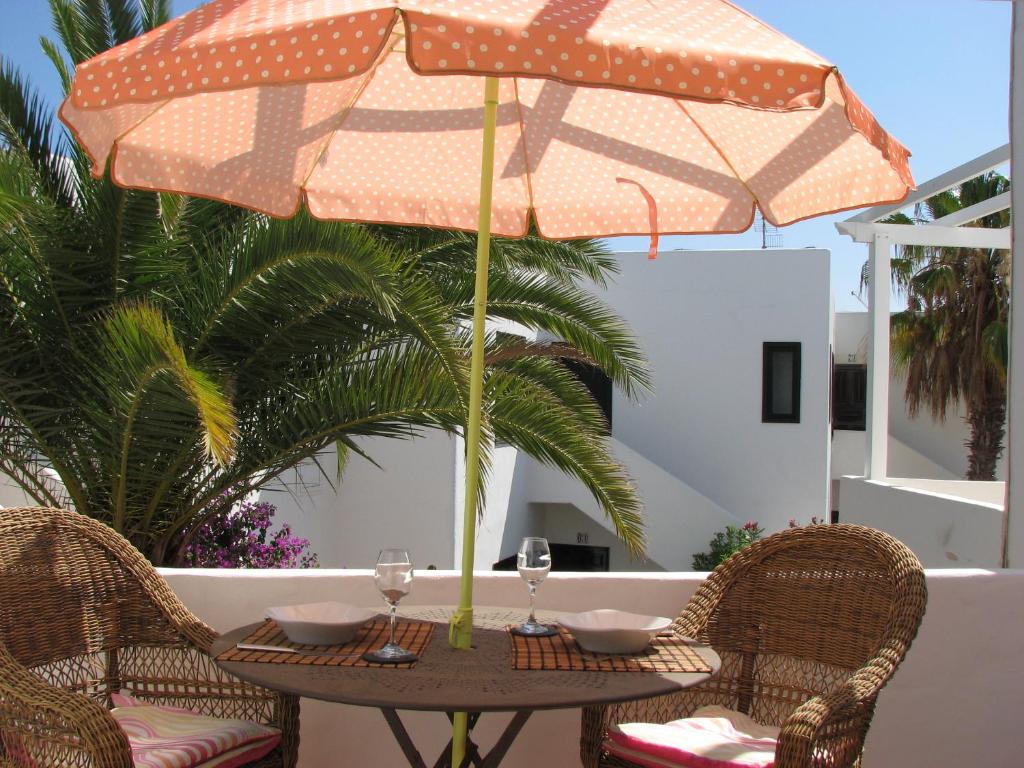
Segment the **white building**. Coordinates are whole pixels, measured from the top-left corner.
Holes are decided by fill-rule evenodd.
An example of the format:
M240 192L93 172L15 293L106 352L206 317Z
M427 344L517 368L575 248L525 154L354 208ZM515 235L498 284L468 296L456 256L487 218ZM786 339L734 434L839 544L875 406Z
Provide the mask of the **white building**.
M606 548L610 570L689 570L693 553L704 551L715 531L753 519L769 531L785 528L790 520L828 519L837 506L839 476L864 474L864 431L831 429L832 356L839 365L864 365L867 313L832 313L828 251L814 249L663 252L655 262L638 253L619 254L621 273L601 296L630 325L647 354L653 373L654 395L634 404L616 392L611 400L612 448L634 479L644 503L648 538L648 561L632 562L595 502L581 484L505 445L496 449L486 508L478 529L476 568L485 570L514 553L523 535L544 535L554 544ZM407 546L419 566L454 567L461 548L462 468L460 441L437 432L410 441L370 440L364 446L380 467L353 456L336 491L310 466L277 491L266 494L298 534L310 538L324 566L369 567L382 546ZM939 426L925 416L910 421L902 407L902 382L893 379L889 463L891 476L954 480L964 475L964 429L958 418ZM796 411L774 422L765 410L765 357L774 353L780 377L790 376L794 352L798 357L797 390L789 390L786 379L775 381L775 396Z

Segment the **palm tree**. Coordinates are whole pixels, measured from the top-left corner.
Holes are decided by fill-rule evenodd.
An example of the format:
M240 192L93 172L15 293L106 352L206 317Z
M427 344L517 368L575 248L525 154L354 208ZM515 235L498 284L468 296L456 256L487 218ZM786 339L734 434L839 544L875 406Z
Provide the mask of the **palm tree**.
M465 321L472 313L472 239L464 233L316 222L304 214L285 222L207 200L121 189L105 177L91 178L88 160L13 66L4 61L0 77L0 468L41 505L71 505L124 534L157 564L175 563L193 532L222 504L241 498L330 447L359 451L358 436L408 437L424 429L460 430L466 416L469 345ZM490 312L563 340L546 345L495 335L488 339L485 440L502 439L580 479L596 497L631 550L642 552L643 536L638 497L624 470L610 455L601 412L561 359L584 359L601 367L630 396L649 386L643 360L629 331L581 283L602 283L614 269L613 259L595 242L549 242L532 237L493 244ZM72 65L161 24L170 14L163 0L49 0L61 44L43 41L67 88Z
M905 395L909 414L915 417L925 405L934 419L945 420L949 407L963 402L969 427L967 479L993 481L997 462L1002 451L1005 431L1009 252L993 249L903 246L891 265L894 283L907 294L907 309L892 316L891 334L893 367L906 375ZM992 171L925 200L912 218L899 213L886 221L905 224L931 221L1009 190L1009 180ZM973 226L1005 228L1009 222L1008 210L980 218Z

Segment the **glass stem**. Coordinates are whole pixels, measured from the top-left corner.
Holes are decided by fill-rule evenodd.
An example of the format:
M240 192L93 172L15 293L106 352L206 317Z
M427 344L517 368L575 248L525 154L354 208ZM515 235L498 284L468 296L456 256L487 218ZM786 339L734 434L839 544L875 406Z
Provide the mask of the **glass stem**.
M394 645L395 643L396 618L397 604L393 603L389 603L390 611L390 638L389 645Z
M530 614L528 623L532 625L537 623L535 617L535 603L536 585L532 584L529 584L530 606Z

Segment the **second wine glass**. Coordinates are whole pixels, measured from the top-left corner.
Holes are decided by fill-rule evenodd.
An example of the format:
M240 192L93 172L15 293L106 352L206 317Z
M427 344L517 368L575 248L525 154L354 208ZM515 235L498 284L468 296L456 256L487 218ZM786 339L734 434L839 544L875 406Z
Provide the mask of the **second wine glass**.
M537 622L535 615L535 598L537 586L545 580L551 568L551 556L547 540L539 537L527 537L522 540L517 556L518 573L529 585L530 605L530 613L528 621L512 629L517 634L531 636L549 636L557 634L557 629Z
M405 663L415 661L419 657L395 643L396 613L400 600L410 592L413 575L413 569L407 549L385 549L380 552L375 571L375 584L389 606L390 630L390 637L388 642L378 650L365 653L363 659L379 663Z

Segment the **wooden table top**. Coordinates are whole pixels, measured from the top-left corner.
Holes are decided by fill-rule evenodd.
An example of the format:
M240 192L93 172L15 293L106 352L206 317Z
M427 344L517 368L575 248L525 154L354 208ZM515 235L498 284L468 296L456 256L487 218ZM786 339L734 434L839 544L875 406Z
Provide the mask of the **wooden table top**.
M639 699L676 692L705 681L720 669L720 659L712 649L701 645L693 646L712 668L712 673L541 671L512 670L511 646L505 627L526 620L524 609L474 607L473 649L467 651L450 648L447 636L451 607L411 607L399 611L400 616L439 623L419 662L411 669L322 666L247 662L216 662L226 671L242 679L275 690L311 698L354 705L408 710L490 712L571 708ZM217 639L212 647L214 657L251 634L260 624L235 629ZM557 613L537 611L538 620L551 622Z

